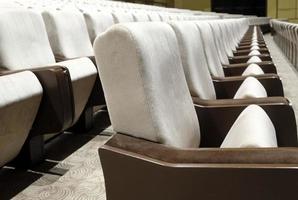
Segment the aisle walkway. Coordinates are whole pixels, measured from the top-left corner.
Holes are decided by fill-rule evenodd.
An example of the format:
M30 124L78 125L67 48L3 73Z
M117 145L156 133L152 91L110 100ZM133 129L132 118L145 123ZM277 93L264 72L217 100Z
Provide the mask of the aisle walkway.
M295 111L297 124L298 124L298 72L283 53L275 43L272 37L268 33L265 37L265 39L267 44L274 62L277 68L278 73L282 79L283 84L285 93L285 95L291 102Z

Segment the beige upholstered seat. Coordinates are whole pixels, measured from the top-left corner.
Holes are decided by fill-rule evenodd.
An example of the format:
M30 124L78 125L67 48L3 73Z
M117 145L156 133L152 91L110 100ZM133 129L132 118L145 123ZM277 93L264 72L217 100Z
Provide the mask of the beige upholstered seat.
M57 64L51 49L42 17L39 13L27 10L19 9L20 10L15 10L0 12L0 40L2 41L0 44L0 65L7 70L19 70L31 68L39 68ZM97 70L93 63L89 59L85 58L83 59L73 59L72 61L60 63L58 64L65 66L69 71L72 84L71 86L74 100L75 117L72 124L74 124L84 108L88 100L97 76ZM84 48L78 50L76 49L68 51L64 56L74 56L79 52L84 50ZM65 36L63 44L70 43L69 38ZM90 43L90 48L86 48L88 52L92 53L92 48ZM77 94L85 94L78 98L74 96ZM87 34L87 40L89 40L88 33Z
M0 145L0 168L17 156L21 149L31 129L33 123L35 119L43 94L43 90L41 85L36 77L33 73L28 71L7 75L0 76Z
M117 132L180 148L192 148L199 147L200 141L200 132L199 123L197 118L184 74L179 52L179 48L175 33L171 26L160 22L154 22L150 23L135 23L116 25L97 38L95 42L95 54L102 80L113 128ZM265 120L258 120L258 126L249 123L256 121L248 119L255 116L250 113L257 109L262 109L257 106L253 106L244 110L234 125L235 129L231 130L231 134L228 134L228 141L235 137L233 133L237 130L239 134L233 141L241 141L241 146L277 146L271 142L275 136L275 129L270 129L265 133L261 132L262 130L273 126L271 121L267 117L265 112L257 112L261 119ZM238 138L250 138L254 136L241 131L243 127L241 121L245 117L247 122L246 126L251 126L251 130L259 134L267 134L263 137L259 137L255 142L251 139L243 140ZM232 145L224 145L224 147L238 147L238 143L231 142Z
M102 12L97 12L93 11L95 12L85 12L84 15L88 30L91 42L93 43L93 42L97 36L98 35L105 31L108 28L114 24L114 20L112 15L110 12L100 11Z

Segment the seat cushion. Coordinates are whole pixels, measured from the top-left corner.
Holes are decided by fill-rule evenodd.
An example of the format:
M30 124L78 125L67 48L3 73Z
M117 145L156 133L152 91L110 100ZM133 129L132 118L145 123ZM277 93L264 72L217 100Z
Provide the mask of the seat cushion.
M24 71L19 73L7 75L0 76L0 146L0 166L2 166L17 156L21 149L31 129L33 123L35 119L42 97L43 90L41 85L36 77L33 73L28 71Z
M259 63L263 61L257 56L253 56L247 61L248 64L255 63Z
M260 107L256 105L250 105L241 113L229 131L222 144L221 143L221 148L259 148L278 147L277 143L276 134L274 126L272 122L264 110Z
M200 131L198 121L186 81L181 62L178 45L174 30L166 23L158 22L144 23L135 23L119 24L114 26L96 39L94 44L95 54L110 116L113 128L117 132L122 133L179 148L198 148L200 141Z
M71 80L72 82L72 86L74 99L75 113L73 124L78 120L87 103L88 100L94 86L97 75L97 71L95 66L91 60L87 58L81 58L79 59L74 59L54 64L55 65L65 66L69 71Z
M254 63L253 64L249 64L247 68L246 68L242 74L242 76L256 75L260 75L265 74L261 67L258 65Z
M267 93L264 87L256 78L252 77L247 77L240 86L236 93L234 97L234 99L255 98L262 98L267 97Z

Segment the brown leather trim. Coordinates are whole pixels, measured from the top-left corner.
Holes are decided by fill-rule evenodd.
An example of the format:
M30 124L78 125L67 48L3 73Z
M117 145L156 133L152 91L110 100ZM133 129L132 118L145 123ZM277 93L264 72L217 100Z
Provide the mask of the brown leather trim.
M253 56L233 56L235 57L230 57L228 58L230 63L233 64L241 63L245 63ZM272 61L272 60L271 56L267 54L265 54L257 56L263 61Z
M223 69L225 74L225 76L241 76L244 71L248 66L250 64L243 63L241 64L235 64L223 65ZM264 72L265 73L270 73L277 74L276 66L271 62L266 62L268 61L259 63L258 64L262 69Z
M238 51L233 51L233 55L236 56L243 56L247 55L252 51L250 50L242 50ZM270 51L269 50L264 48L264 49L257 50L263 55L263 54L267 54L270 55Z
M233 98L242 83L248 76L234 76L230 77L221 78L217 77L213 77L213 81L214 85L216 91L217 99L226 99ZM266 75L254 76L254 77L258 79L262 84L266 90L269 97L272 96L284 96L284 92L282 83L279 77L275 74L264 74Z

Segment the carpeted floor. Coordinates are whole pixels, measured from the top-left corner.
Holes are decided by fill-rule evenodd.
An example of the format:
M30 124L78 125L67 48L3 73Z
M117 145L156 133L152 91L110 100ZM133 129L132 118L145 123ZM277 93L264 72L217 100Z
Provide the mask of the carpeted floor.
M98 148L106 142L112 133L111 127L104 129L110 125L106 111L97 112L96 119L96 126L91 132L80 134L64 134L52 140L47 146L46 161L40 165L29 170L14 169L13 167L6 167L0 170L0 200L8 199L23 200L47 199L52 200L69 199L74 200L81 199L85 200L90 199L102 200L106 199L105 194L104 179L98 154ZM298 112L298 73L292 66L272 40L271 36L267 35L265 37L274 61L278 68L278 74L282 77L285 90L285 94L291 101L297 114Z

